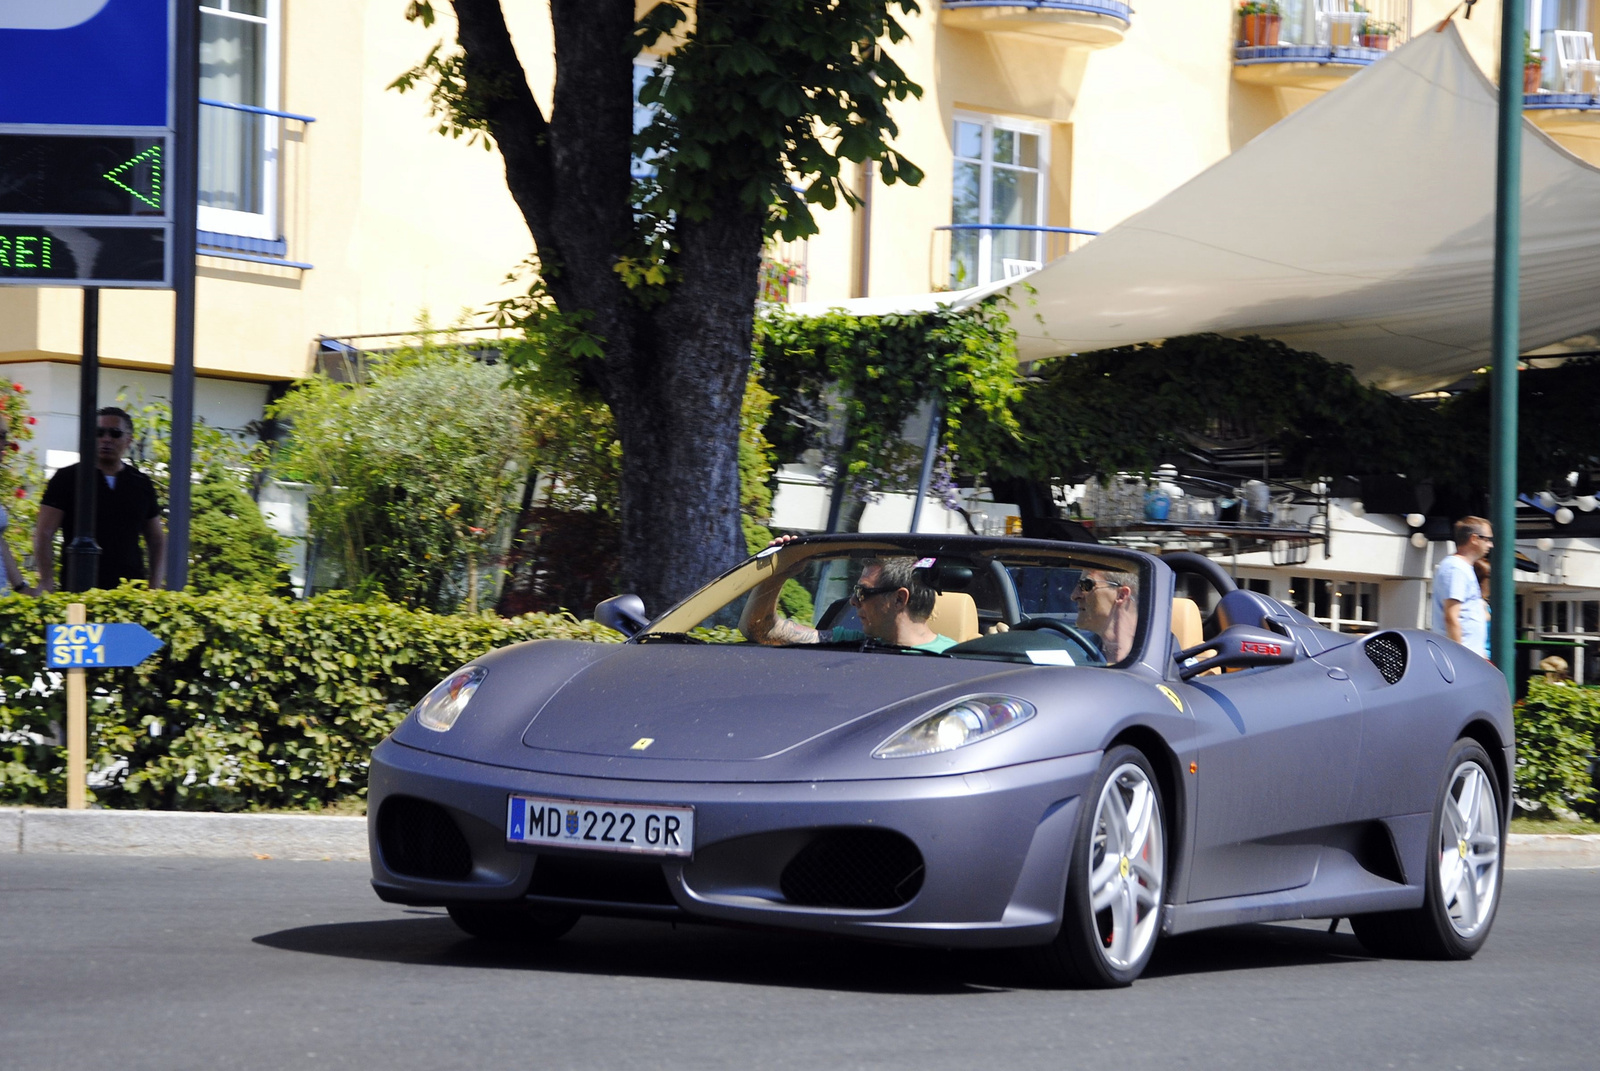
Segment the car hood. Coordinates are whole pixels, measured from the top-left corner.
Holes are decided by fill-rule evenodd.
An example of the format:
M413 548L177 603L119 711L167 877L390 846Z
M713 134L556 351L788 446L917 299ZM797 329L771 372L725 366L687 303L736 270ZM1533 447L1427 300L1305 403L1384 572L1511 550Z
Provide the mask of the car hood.
M994 673L994 665L918 656L808 649L698 648L638 645L577 672L539 708L522 739L525 745L543 750L658 760L745 761L770 759L893 703Z
M450 732L432 732L408 716L392 734L397 743L441 755L516 770L608 779L666 782L781 782L938 776L986 769L1097 749L1125 723L1184 716L1151 681L1122 670L1023 665L878 652L747 646L612 645L553 640L514 645L474 660L490 671L465 712ZM986 693L1016 694L1040 708L1035 722L966 748L890 762L870 757L874 748L913 719L961 696Z

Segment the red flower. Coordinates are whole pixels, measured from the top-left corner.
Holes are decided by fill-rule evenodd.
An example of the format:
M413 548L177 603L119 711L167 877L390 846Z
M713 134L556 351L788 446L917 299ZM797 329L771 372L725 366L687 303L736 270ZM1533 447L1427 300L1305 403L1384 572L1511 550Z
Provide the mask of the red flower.
M11 450L16 451L20 450L20 445L17 441L13 441L9 444Z
M24 392L24 386L20 383L13 383L13 387L14 391L20 393Z
M37 421L36 417L28 416L26 423L29 425L36 425Z
M14 493L16 498L21 498L25 497L26 491L24 487L18 487Z

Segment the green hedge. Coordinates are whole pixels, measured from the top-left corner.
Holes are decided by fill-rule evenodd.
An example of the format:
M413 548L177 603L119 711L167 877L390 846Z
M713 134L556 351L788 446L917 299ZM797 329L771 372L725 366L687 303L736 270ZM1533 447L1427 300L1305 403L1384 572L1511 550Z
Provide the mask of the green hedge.
M489 649L528 639L561 638L616 642L622 637L601 625L562 614L532 614L514 618L433 614L383 602L354 603L334 595L301 602L255 594L154 592L129 584L117 590L85 593L90 622L140 622L167 645L139 667L90 671L90 774L94 801L113 808L228 810L319 807L365 793L368 753L441 677ZM65 791L64 690L59 676L45 672L45 624L63 622L72 596L56 594L39 601L20 596L0 598L0 803L62 805Z
M1561 816L1582 809L1594 800L1590 766L1596 750L1596 735L1600 730L1600 688L1579 686L1570 682L1531 678L1526 697L1515 705L1517 762L1516 795L1520 806L1535 813Z

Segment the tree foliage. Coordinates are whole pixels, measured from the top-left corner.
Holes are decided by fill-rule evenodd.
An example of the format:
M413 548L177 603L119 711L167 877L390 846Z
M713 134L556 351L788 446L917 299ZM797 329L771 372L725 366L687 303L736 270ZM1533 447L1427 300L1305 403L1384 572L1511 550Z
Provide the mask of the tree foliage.
M463 605L475 610L484 582L499 565L497 553L515 517L515 493L528 473L536 447L524 397L505 387L506 369L477 359L460 345L426 345L372 360L367 382L346 385L320 376L300 383L273 406L270 415L293 425L293 432L273 461L275 473L311 488L310 525L324 551L335 556L344 586L361 594L379 592L400 603L444 611Z
M777 400L765 430L783 458L792 459L808 448L820 448L832 468L844 467L852 495L906 487L921 460L921 444L908 443L902 435L906 423L929 399L937 399L942 415L941 447L978 471L991 459L1009 456L1019 448L1012 410L1021 397L1013 338L1003 303L991 301L966 310L860 317L837 310L818 316L800 317L780 308L769 308L757 323L757 341L764 385Z
M1534 813L1559 816L1594 803L1594 786L1590 765L1594 760L1600 732L1600 688L1578 686L1569 681L1550 680L1537 676L1530 679L1527 696L1515 705L1516 735L1516 793L1518 805Z

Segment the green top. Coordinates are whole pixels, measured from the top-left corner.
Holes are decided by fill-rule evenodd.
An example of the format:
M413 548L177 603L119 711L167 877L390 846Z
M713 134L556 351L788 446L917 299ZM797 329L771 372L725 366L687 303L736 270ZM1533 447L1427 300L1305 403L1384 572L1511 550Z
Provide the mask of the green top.
M865 633L857 629L833 628L818 634L827 637L823 642L844 642L863 641L868 638ZM922 644L910 645L915 649L925 650L935 653L941 653L958 643L955 639L937 633L934 639Z

